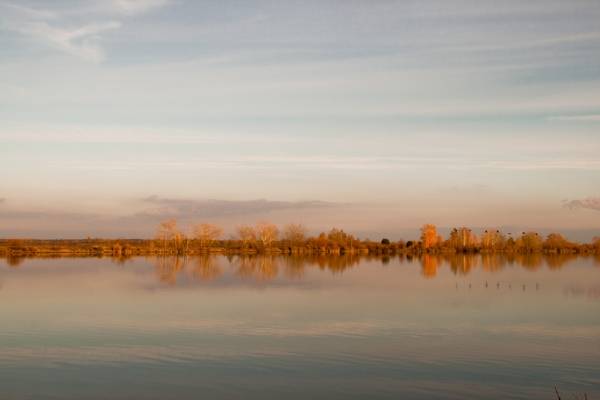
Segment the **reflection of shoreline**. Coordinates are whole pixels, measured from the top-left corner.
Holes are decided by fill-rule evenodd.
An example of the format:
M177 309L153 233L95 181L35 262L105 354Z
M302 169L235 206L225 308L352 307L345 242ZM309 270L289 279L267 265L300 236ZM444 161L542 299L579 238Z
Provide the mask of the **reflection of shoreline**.
M464 254L440 255L434 255L426 254L419 258L422 270L422 275L427 278L431 278L435 277L440 266L445 264L449 266L452 272L456 275L468 275L473 269L480 268L487 272L494 272L502 270L508 266L518 266L530 270L536 270L540 268L545 264L549 269L559 269L570 262L583 257L572 254L562 254L546 255L538 253L523 253L480 254L478 255Z
M578 259L590 259L586 257L569 254L544 255L539 253L523 254L469 254L462 253L458 254L424 254L420 256L404 255L391 256L331 255L231 255L226 257L233 270L233 274L239 279L266 282L282 277L301 280L309 269L316 269L342 275L346 271L354 268L362 262L379 262L383 265L388 265L393 259L401 265L418 263L423 277L427 279L435 278L441 269L448 268L454 275L465 276L477 269L491 273L497 272L509 267L518 267L533 271L545 268L552 270L560 269ZM176 285L179 278L184 276L195 281L207 282L217 280L224 275L224 269L221 263L224 256L212 254L204 254L196 256L169 256L147 257L154 265L158 280L169 285ZM17 269L27 259L47 259L44 257L10 257L4 259L8 267ZM122 265L135 257L122 256L110 258L117 264ZM595 257L594 264L600 265ZM49 257L54 260L59 257Z
M273 280L281 275L291 279L302 279L307 268L316 268L329 271L335 274L339 274L346 270L357 266L361 260L373 260L374 258L363 258L356 256L317 256L313 257L291 256L245 255L227 257L234 270L234 276L244 280L253 280L259 282L265 282ZM177 283L177 277L184 274L197 281L212 281L221 277L224 273L223 269L219 264L219 256L212 254L197 256L183 257L172 256L152 258L158 278L161 282L172 285ZM389 262L380 258L382 262ZM117 262L122 263L119 258Z

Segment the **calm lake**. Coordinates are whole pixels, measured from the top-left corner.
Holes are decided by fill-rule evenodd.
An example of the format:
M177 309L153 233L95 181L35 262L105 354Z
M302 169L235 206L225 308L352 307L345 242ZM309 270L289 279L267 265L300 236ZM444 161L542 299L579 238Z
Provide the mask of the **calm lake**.
M592 258L525 256L510 258L498 256L459 256L444 258L319 258L214 256L182 259L136 258L125 260L85 258L29 259L0 260L0 399L8 399L362 399L555 399L554 386L558 387L564 399L586 392L589 399L600 399L600 260Z

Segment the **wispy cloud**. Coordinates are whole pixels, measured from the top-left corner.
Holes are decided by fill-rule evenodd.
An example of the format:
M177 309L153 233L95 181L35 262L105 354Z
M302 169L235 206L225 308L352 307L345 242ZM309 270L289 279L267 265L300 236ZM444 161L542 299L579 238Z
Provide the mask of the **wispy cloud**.
M333 207L337 205L336 203L325 202L321 201L299 201L295 202L285 201L273 201L262 199L243 201L234 201L210 199L203 200L183 199L164 198L156 196L151 196L146 198L142 199L142 203L151 207L137 215L142 216L167 218L170 217L187 218L208 217L217 217L231 215L241 215L265 213L274 211L287 210L312 209L316 208Z
M6 200L5 198L0 198L0 204L4 203Z
M173 2L170 0L114 0L112 3L114 8L118 11L124 14L129 15L133 15L145 13L155 9L161 8L168 5Z
M113 19L120 16L133 16L168 5L170 0L114 0L107 9L84 8L65 11L58 11L34 8L8 3L0 3L0 29L15 32L38 40L58 50L91 62L99 63L105 59L105 51L101 45L103 34L120 28L124 24L119 20ZM90 20L75 26L69 23L68 16L83 14Z
M590 197L583 199L579 199L567 201L563 202L564 207L571 209L589 209L593 210L600 211L600 197Z
M7 15L15 15L35 20L44 20L57 18L59 15L55 12L47 10L42 10L31 8L16 4L8 3L0 3L0 9Z
M102 214L92 211L67 211L40 208L12 209L0 206L0 237L74 238L90 236L107 237L150 237L161 220L175 218L184 228L194 222L209 221L226 224L225 227L232 227L243 221L256 221L267 217L277 223L288 223L289 219L280 217L285 214L301 215L303 221L320 214L332 214L345 208L349 204L318 201L274 201L263 199L240 201L209 199L202 200L190 199L164 198L156 195L137 200L131 205L136 208L117 214L106 213Z
M482 166L492 169L521 170L584 170L595 171L600 170L600 161L589 159L566 159L564 160L547 160L505 161L501 160L497 161L490 161Z
M94 21L76 26L71 26L61 22L61 14L57 12L42 10L2 3L0 9L3 15L0 19L0 28L39 40L46 44L59 50L91 62L101 62L104 58L104 52L100 44L102 38L101 34L121 27L121 23L115 20L101 21Z
M563 121L586 122L600 122L600 114L589 114L587 115L566 115L550 117L549 120L552 121Z
M540 160L480 159L466 159L460 155L449 157L416 156L410 157L343 156L329 155L316 156L291 154L283 156L260 155L252 156L191 158L183 160L129 161L105 162L86 162L66 163L62 161L47 164L53 168L66 168L70 170L101 171L169 170L215 170L222 171L226 170L245 171L251 170L264 171L276 171L285 170L302 171L313 170L324 171L384 171L413 169L426 170L444 169L453 170L498 170L549 171L558 170L596 171L600 170L600 161L588 158L572 159Z
M14 30L23 34L32 36L43 40L54 47L67 53L78 57L88 61L97 62L103 61L105 57L104 51L100 45L100 39L99 34L110 30L119 29L122 23L115 21L107 21L107 22L88 24L73 29L57 28L51 26L44 22L25 24Z

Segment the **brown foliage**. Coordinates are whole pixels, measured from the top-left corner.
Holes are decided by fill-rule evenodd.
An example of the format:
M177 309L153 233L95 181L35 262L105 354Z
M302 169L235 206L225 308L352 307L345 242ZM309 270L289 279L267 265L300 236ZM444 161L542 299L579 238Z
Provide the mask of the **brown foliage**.
M271 223L264 221L257 223L256 229L256 233L263 246L266 248L270 248L273 242L277 240L279 232L277 226Z
M214 242L214 241L218 240L223 233L223 230L219 227L215 225L208 223L202 223L194 226L193 229L194 237L198 240L201 248L210 247Z
M306 232L307 234L307 229L301 224L289 224L284 227L283 236L285 240L289 241L291 245L296 246L302 245L305 240Z
M430 249L436 246L440 242L435 225L429 224L425 224L421 229L421 235L420 239L424 249Z

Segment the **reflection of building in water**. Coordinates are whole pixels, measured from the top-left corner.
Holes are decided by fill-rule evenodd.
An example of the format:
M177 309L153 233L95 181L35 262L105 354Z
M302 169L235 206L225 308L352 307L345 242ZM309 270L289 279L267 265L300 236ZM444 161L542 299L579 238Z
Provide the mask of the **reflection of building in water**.
M198 257L194 258L193 263L193 267L191 271L191 275L194 279L202 281L211 281L221 276L222 274L222 270L215 256L210 254L205 254Z
M177 277L178 273L184 269L186 261L184 257L174 256L166 256L162 257L157 257L155 263L156 271L160 281L167 284L174 285L177 281Z
M437 271L439 264L439 257L432 255L428 254L424 254L420 259L421 265L421 272L424 277L428 278L432 278L437 275Z

